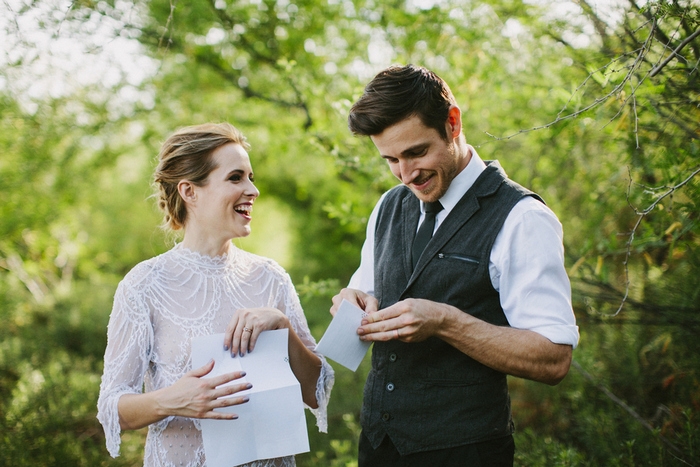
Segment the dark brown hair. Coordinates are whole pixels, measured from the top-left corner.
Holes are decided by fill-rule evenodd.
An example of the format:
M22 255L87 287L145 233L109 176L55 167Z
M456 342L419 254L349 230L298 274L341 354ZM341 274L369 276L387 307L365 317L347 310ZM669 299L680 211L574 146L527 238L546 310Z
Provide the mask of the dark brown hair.
M158 206L165 213L164 220L164 227L168 227L173 230L178 230L184 227L187 216L186 207L178 191L178 183L183 180L187 180L198 186L206 185L209 174L217 168L211 154L220 147L230 143L239 144L248 150L249 146L241 132L229 123L207 123L199 125L185 127L178 130L167 139L163 144L158 158L159 162L154 175L154 180L158 190Z
M378 73L365 88L363 95L351 108L348 119L348 125L353 134L369 136L380 134L388 127L413 116L418 116L424 125L437 131L443 139L447 140L446 123L450 106L456 105L456 101L446 82L430 70L409 64L405 66L392 66Z

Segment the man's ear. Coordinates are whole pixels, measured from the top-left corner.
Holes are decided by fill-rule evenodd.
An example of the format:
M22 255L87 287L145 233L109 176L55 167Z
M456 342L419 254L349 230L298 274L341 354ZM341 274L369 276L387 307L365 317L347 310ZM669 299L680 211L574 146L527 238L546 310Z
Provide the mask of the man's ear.
M187 180L182 180L177 184L178 191L180 196L186 204L190 204L196 202L196 189L195 185L191 182Z
M460 135L462 130L461 111L456 105L451 105L448 111L448 115L446 124L447 128L447 132L448 136L452 138L456 138Z

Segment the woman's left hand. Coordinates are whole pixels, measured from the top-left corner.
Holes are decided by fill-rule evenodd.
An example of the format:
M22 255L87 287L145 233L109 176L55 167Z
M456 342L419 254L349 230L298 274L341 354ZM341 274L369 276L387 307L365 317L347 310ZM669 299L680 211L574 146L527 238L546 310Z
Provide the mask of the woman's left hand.
M225 331L224 344L224 348L231 351L231 355L235 357L237 355L244 356L246 352L252 352L258 337L262 331L289 328L290 324L286 315L279 310L274 308L248 308L244 309L238 309L235 313Z

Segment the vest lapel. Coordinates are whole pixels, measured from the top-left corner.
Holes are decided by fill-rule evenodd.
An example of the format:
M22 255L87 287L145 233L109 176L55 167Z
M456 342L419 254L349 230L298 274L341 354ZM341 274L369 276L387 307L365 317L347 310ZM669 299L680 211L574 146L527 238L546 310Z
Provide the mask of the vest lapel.
M440 225L433 237L426 247L404 291L408 289L417 278L428 263L480 208L479 198L493 194L503 181L503 177L498 181L492 180L494 175L503 171L497 161L493 161L476 180L474 184L463 196ZM409 272L411 267L410 249L408 247L408 258ZM413 225L414 231L413 236L415 236L415 230L417 223L417 218ZM404 199L404 209L406 207Z
M420 216L420 204L419 199L412 194L403 198L402 209L405 214L405 221L403 225L403 250L402 261L403 270L406 271L406 280L409 281L412 269L412 247L415 236L416 236L417 226Z

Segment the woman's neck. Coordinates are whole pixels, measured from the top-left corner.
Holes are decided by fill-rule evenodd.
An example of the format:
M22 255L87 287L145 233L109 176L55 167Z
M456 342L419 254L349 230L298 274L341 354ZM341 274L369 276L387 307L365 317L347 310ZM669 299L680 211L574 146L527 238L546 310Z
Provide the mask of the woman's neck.
M181 243L182 247L198 253L204 255L212 257L221 256L228 253L232 244L230 239L225 239L215 238L209 235L197 235L186 230L184 237Z

